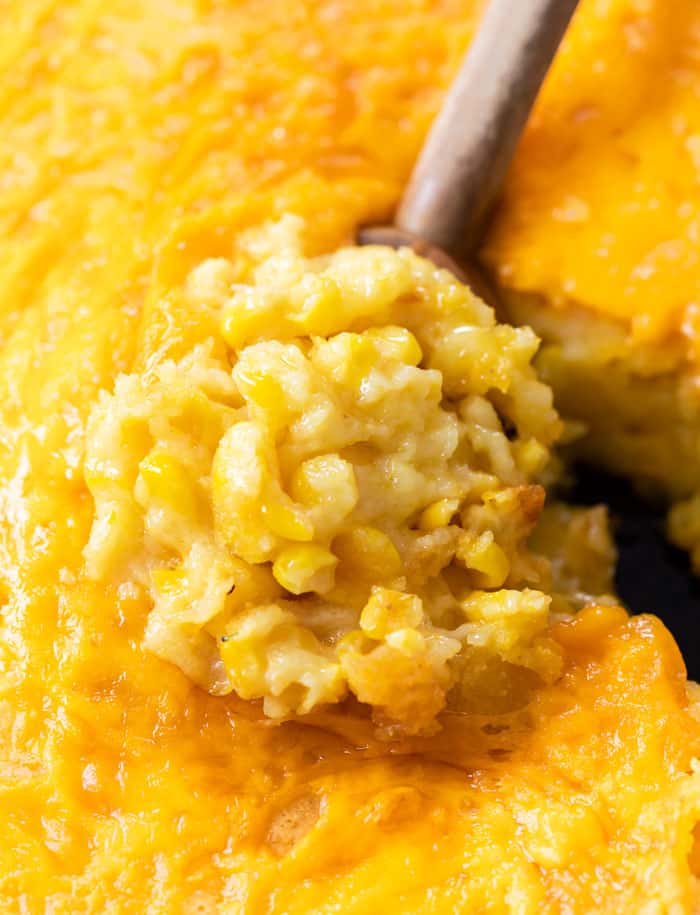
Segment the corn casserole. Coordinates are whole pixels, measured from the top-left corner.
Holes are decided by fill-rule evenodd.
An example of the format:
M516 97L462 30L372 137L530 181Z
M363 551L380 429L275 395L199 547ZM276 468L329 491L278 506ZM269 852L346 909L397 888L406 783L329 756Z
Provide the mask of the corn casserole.
M0 911L11 913L374 913L388 906L396 913L689 913L700 910L700 696L669 633L655 616L629 616L611 596L614 553L604 510L543 503L557 468L551 449L577 431L552 355L556 345L540 317L556 309L542 279L508 297L513 307L532 302L545 347L530 328L509 326L453 277L407 251L352 247L357 225L389 218L431 118L471 36L482 5L469 0L382 1L194 0L7 0L0 44L0 270L5 306L0 313ZM531 145L552 98L577 95L571 51L598 60L582 40L603 18L634 10L660 42L665 35L661 4L585 1L523 150L486 253L507 278L519 243L511 228ZM555 232L522 258L532 266L567 240ZM563 421L533 359L561 398ZM665 363L669 385L679 363Z

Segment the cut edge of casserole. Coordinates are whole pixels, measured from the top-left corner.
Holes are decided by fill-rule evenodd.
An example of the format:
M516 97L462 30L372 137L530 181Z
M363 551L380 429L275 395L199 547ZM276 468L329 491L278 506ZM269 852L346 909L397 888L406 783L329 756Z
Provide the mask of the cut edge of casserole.
M674 543L688 551L695 571L700 571L700 375L694 362L686 358L687 340L680 335L663 342L638 343L630 339L627 326L575 303L552 305L543 295L503 289L503 298L509 320L532 327L543 341L535 361L541 377L554 390L556 406L567 421L580 424L578 433L563 452L569 458L578 458L630 479L645 498L669 504L667 531Z

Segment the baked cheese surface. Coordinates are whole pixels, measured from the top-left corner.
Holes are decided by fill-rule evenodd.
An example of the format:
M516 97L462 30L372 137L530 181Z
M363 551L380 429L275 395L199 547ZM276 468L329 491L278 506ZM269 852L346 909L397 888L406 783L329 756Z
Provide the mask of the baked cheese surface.
M694 191L700 174L700 98L696 89L700 67L700 10L692 0L669 4L659 0L583 0L536 106L507 182L505 196L485 252L506 287L543 295L553 305L579 304L621 322L638 342L665 342L679 336L695 361L700 264L697 244L700 216Z
M445 85L471 33L475 12L471 3L315 3L146 0L142 3L20 0L4 4L0 40L0 281L0 584L0 909L5 912L100 913L268 913L483 912L690 911L698 856L692 849L700 792L693 766L700 740L678 651L660 622L600 606L551 630L563 657L562 677L506 716L446 715L440 734L382 742L361 709L319 713L305 722L270 723L256 703L209 694L142 645L151 601L126 581L107 586L84 576L83 557L95 510L83 473L87 421L101 390L113 391L117 372L143 371L160 347L177 358L190 336L172 292L206 258L226 256L241 225L294 212L313 215L312 229L325 243L351 239L355 224L388 215Z

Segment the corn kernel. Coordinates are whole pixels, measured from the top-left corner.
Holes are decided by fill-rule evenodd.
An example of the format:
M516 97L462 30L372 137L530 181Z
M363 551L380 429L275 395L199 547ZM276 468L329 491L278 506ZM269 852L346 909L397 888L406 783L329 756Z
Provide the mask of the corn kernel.
M464 564L466 568L475 573L476 585L481 588L487 589L500 588L504 583L510 571L510 563L503 549L495 542L491 531L487 531L475 538L464 537L457 548L457 558Z
M139 464L140 477L152 498L171 507L181 514L185 514L191 518L197 517L199 504L193 481L182 464L164 451L152 451Z
M423 621L423 609L421 599L415 595L403 593L395 590L375 587L360 616L360 627L367 635L378 640L382 639L390 632L416 627Z
M220 649L220 656L228 675L235 685L235 689L239 696L245 699L255 698L259 691L258 683L263 681L265 665L265 658L264 647L257 647L238 639L231 638L221 644Z
M535 476L541 472L547 464L549 456L548 449L540 442L533 438L520 442L514 442L512 446L516 458L516 462L520 470L529 477Z
M314 534L313 524L304 517L300 510L280 503L270 503L262 506L262 514L266 525L271 532L284 539L303 542L312 541Z
M337 558L328 550L315 544L290 546L282 551L273 564L273 574L278 583L292 594L300 594L314 591L321 594L330 590L334 583L334 574Z
M271 566L267 564L250 564L236 557L229 556L232 568L233 588L226 597L226 612L229 617L233 617L239 611L248 606L265 602L272 602L283 595L282 590L272 574Z
M292 477L289 491L294 500L309 506L324 505L335 514L346 515L350 513L357 503L359 495L354 469L350 462L341 458L336 454L325 454L305 461L297 468Z
M348 350L348 363L346 371L346 383L358 390L369 374L379 363L379 355L373 341L365 334L353 335Z
M262 690L268 660L267 651L270 643L274 641L275 634L289 627L291 615L275 605L257 607L235 620L229 632L221 638L219 650L221 658L238 694L245 699L256 698Z
M387 634L386 639L387 644L404 654L410 657L415 657L424 653L425 649L425 640L423 636L413 628L403 628Z
M446 498L437 501L426 507L421 514L419 520L419 528L424 531L432 531L447 526L455 513L457 512L460 503L458 499L452 499Z
M238 288L224 307L221 326L222 335L231 348L239 350L260 335L260 314L255 301L249 301L251 297L249 291Z
M388 536L378 529L370 526L359 526L337 536L333 542L332 548L341 563L345 562L353 570L353 575L372 582L390 581L402 574L403 564L400 554Z
M539 631L544 629L548 623L551 597L541 592L527 588L521 591L515 590L501 589L495 592L473 591L461 604L463 613L469 622L502 623L509 620L509 625L497 630L498 639L505 640L514 638L525 628Z
M337 283L330 277L319 274L313 274L307 273L291 294L290 309L301 332L309 334L318 334L325 335L330 332L337 320L338 310L341 305L340 294Z
M240 393L245 399L269 413L274 417L285 414L285 397L281 386L277 380L268 373L249 368L242 369L240 363L235 373L235 380Z
M172 597L187 587L187 576L185 570L181 567L174 569L163 568L161 569L154 569L151 574L151 578L155 589L158 594Z
M367 331L367 336L388 345L389 356L412 366L418 366L423 357L422 349L416 338L410 331L403 327L391 325L383 328L374 328Z

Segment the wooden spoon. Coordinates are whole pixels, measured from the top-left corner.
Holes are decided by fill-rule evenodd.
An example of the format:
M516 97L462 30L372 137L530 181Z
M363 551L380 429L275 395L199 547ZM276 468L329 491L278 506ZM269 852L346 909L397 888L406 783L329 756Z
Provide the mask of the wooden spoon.
M493 303L494 294L473 258L519 139L540 88L579 0L491 0L468 52L426 140L399 207L393 226L363 227L358 234L359 244L385 244L394 247L408 246L440 266L446 267L475 287L475 291Z

